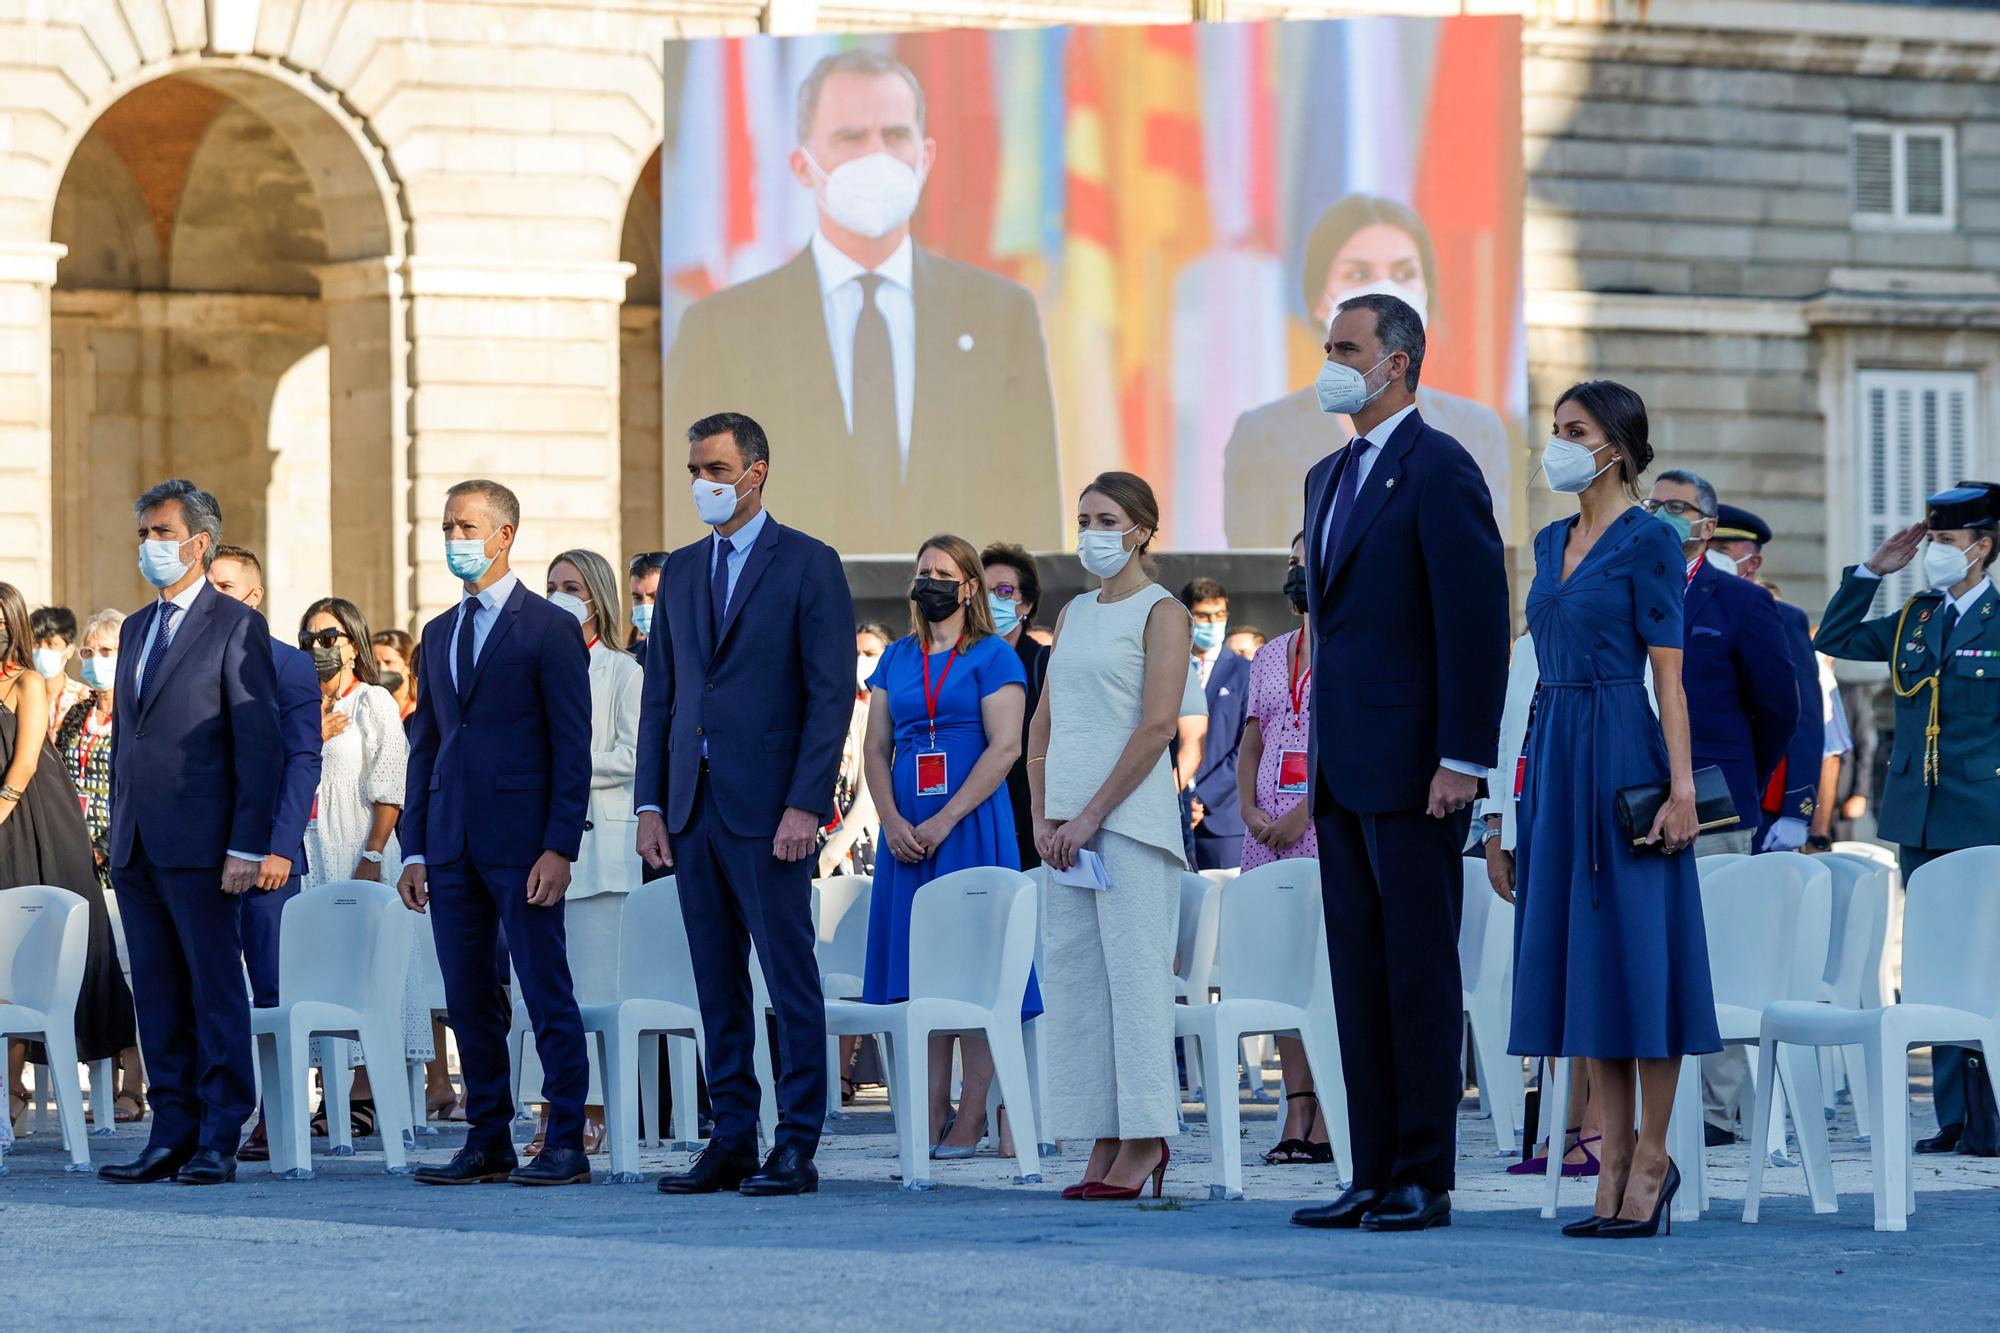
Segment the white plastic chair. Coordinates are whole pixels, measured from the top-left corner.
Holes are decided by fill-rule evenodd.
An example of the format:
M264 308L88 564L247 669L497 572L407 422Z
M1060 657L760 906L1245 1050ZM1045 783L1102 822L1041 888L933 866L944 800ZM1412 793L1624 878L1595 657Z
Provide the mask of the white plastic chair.
M862 993L865 972L873 878L842 875L815 881L816 957L825 999L858 999ZM827 1114L831 1119L842 1116L839 1038L827 1037L828 1100Z
M359 1040L371 1084L385 1089L401 1086L404 1059L403 998L414 923L393 888L377 883L352 880L328 883L301 893L284 905L280 931L280 1001L277 1007L251 1010L251 1033L265 1091L271 1172L296 1180L311 1177L311 1137L308 1124L309 1038L315 1035ZM401 1097L378 1098L379 1131L389 1172L407 1173L404 1137L411 1129L412 1112ZM324 1079L329 1088L342 1082L345 1062L330 1055ZM346 1120L329 1098L329 1131ZM344 1049L338 1042L327 1045L330 1053Z
M510 962L511 1021L507 1040L510 1062L511 1092L518 1119L530 1118L522 1099L528 1054L534 1050L534 1033L518 974ZM616 968L611 976L588 972L571 947L566 953L574 991L586 994L612 993L617 981ZM608 1090L594 1046L585 1043L591 1084L608 1097ZM567 936L565 941L574 941L576 936ZM535 1061L540 1072L539 1058Z
M674 1148L694 1148L698 1137L696 1060L706 1063L705 1039L690 950L676 882L671 877L638 886L627 895L621 919L617 1002L580 1007L586 1042L603 1071L612 1181L638 1181L638 1120L642 1098L646 1123L657 1142L660 1136L657 1086L658 1042L663 1036L672 1042L670 1068L674 1083Z
M430 915L411 914L415 917L413 925L412 967L416 974L421 997L420 1010L434 1020L445 1017L449 1013ZM407 1060L413 1131L414 1135L436 1135L439 1131L428 1124L425 1062L417 1059ZM441 1047L436 1053L436 1058L447 1059L447 1051Z
M38 1067L38 1083L54 1091L63 1140L72 1158L67 1170L80 1172L91 1170L75 1041L75 1014L84 974L89 926L88 903L81 897L57 886L35 885L0 890L0 998L0 1050L8 1036L41 1039L50 1058L43 1078ZM108 1082L102 1094L93 1087L92 1110L107 1123L110 1109Z
M1483 861L1467 859L1465 867L1464 908L1459 939L1463 1012L1468 1016L1473 1043L1476 1078L1483 1112L1493 1121L1498 1155L1513 1156L1525 1121L1525 1093L1521 1058L1508 1054L1512 1006L1515 908L1493 892Z
M2000 1076L1991 1069L1991 1057L2000 1052L2000 933L2000 847L1983 847L1953 852L1918 869L1910 878L1906 923L1902 1002L1860 1011L1810 1004L1776 1003L1764 1012L1760 1057L1759 1114L1769 1097L1769 1073L1774 1055L1789 1046L1861 1046L1870 1097L1879 1114L1871 1147L1875 1231L1903 1231L1915 1206L1908 1086L1908 1050L1917 1045L1958 1044L1981 1048L1998 1097ZM1816 1154L1829 1179L1825 1197L1813 1195L1814 1212L1836 1212L1825 1140L1804 1141L1810 1180ZM1743 1221L1758 1221L1763 1162L1752 1154Z
M1034 955L1038 905L1034 881L1017 871L980 866L944 875L923 886L914 896L910 924L910 999L879 1006L847 1000L828 1000L826 1014L828 1035L877 1035L893 1068L889 1093L896 1120L904 1190L932 1189L928 1148L928 1038L934 1033L984 1033L991 1050L1001 1102L1010 1110L1019 1184L1040 1181L1038 1129L1020 1011Z
M1738 853L1715 853L1698 857L1696 862L1698 876L1704 876L1717 870L1752 859L1748 854Z
M1218 1174L1210 1190L1212 1198L1243 1198L1240 1112L1231 1065L1244 1034L1296 1033L1304 1047L1340 1178L1352 1178L1346 1087L1342 1069L1322 914L1318 862L1296 858L1265 864L1221 885L1219 913L1219 956L1226 979L1219 1001L1175 1007L1175 1035L1197 1041L1208 1098L1209 1135Z
M1204 873L1183 872L1180 891L1175 968L1175 992L1178 1003L1207 1003L1218 943L1221 880ZM1199 1056L1191 1037L1182 1040L1182 1056L1189 1085L1188 1101L1203 1101L1205 1090L1197 1085L1201 1077Z
M1892 849L1875 843L1855 841L1833 843L1832 853L1866 859L1888 871L1890 888L1890 917L1882 963L1877 984L1878 999L1874 1003L1885 1005L1893 1001L1900 988L1900 974L1903 952L1901 944L1905 898L1900 862Z
M1831 1004L1848 1009L1876 1008L1885 1002L1880 990L1881 961L1887 938L1891 902L1890 873L1873 860L1829 853L1817 859L1832 875L1833 901L1832 941L1824 977L1824 996ZM1865 1142L1871 1135L1871 1116L1859 1047L1827 1047L1820 1050L1820 1074L1826 1109L1833 1110L1835 1093L1844 1086L1851 1095L1855 1111L1858 1137Z

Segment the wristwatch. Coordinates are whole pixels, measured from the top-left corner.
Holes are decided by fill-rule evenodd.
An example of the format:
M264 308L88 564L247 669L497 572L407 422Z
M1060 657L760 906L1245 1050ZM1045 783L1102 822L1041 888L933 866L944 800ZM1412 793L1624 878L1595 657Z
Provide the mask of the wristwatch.
M360 853L360 859L371 864L379 865L383 863L384 857L383 852L367 849L363 849Z
M1493 839L1502 835L1504 826L1500 823L1484 824L1481 839L1482 843Z
M1807 845L1818 850L1831 850L1832 844L1831 837L1824 835L1815 835L1808 838Z

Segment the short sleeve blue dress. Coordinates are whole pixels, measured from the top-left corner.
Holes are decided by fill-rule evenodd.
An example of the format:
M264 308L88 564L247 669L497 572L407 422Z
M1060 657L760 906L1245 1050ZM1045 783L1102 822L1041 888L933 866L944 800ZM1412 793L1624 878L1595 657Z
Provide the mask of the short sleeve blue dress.
M1685 568L1678 541L1669 527L1634 506L1603 534L1566 581L1561 575L1573 518L1543 528L1535 542L1536 574L1526 603L1541 676L1530 719L1517 842L1516 974L1510 1052L1532 1056L1577 1056L1607 1059L1674 1057L1720 1050L1694 855L1634 850L1618 828L1614 796L1621 787L1666 780L1670 769L1664 736L1643 684L1648 647L1682 647Z
M891 780L896 810L914 826L942 811L977 765L987 743L981 708L985 698L1010 685L1025 689L1025 674L1018 654L1002 638L989 636L965 649L932 653L929 659L930 690L936 695L935 742L926 707L925 662L918 639L909 635L889 646L868 683L871 689L886 692L895 745ZM908 998L911 907L917 891L936 877L971 867L1021 868L1011 802L1004 782L953 829L933 856L917 864L902 863L882 847L875 862L863 996L869 1003L890 1003ZM946 785L941 795L918 794L918 754L934 749L945 755ZM1031 973L1023 1008L1024 1019L1043 1012L1038 986Z

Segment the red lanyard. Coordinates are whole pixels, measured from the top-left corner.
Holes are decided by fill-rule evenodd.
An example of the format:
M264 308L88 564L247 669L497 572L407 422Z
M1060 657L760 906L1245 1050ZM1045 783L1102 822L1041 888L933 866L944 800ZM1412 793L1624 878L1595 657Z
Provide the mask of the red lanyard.
M586 645L587 651L595 648L601 641L600 637L593 635Z
M956 645L952 649L946 665L938 679L934 693L931 685L929 661L930 655L926 645L920 644L924 677L924 690L931 749L936 750L935 723L937 704L941 698L944 687L957 656Z
M347 688L341 691L336 701L342 701L360 687L362 683L357 677L352 680Z
M1697 556L1693 562L1688 566L1686 573L1686 582L1691 585L1693 577L1698 573L1705 563L1705 551Z
M1303 715L1305 699L1313 669L1308 665L1302 675L1300 671L1301 652L1303 645L1303 631L1298 631L1301 637L1295 638L1290 657L1290 694L1291 710L1295 719Z

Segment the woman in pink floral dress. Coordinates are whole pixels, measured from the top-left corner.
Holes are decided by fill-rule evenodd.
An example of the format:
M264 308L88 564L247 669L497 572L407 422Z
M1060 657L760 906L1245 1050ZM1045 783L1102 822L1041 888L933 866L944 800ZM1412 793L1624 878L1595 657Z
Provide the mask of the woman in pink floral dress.
M1238 770L1239 797L1246 830L1241 866L1245 872L1277 860L1318 857L1310 814L1307 751L1310 717L1311 636L1304 616L1306 601L1303 535L1295 540L1284 591L1301 620L1300 627L1266 643L1253 659ZM1287 1099L1283 1138L1264 1158L1271 1164L1332 1162L1333 1158L1302 1046L1296 1037L1277 1037Z

